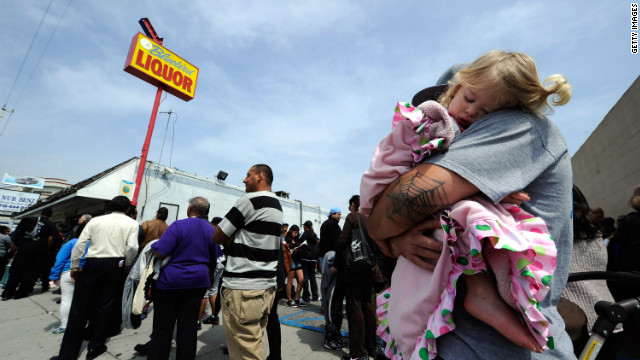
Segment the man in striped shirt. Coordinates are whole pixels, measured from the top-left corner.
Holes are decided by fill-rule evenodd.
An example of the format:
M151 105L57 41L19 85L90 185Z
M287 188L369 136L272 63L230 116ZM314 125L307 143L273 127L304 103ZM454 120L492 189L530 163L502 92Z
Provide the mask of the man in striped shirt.
M251 167L243 181L247 194L239 199L219 224L220 231L216 231L212 238L213 242L224 245L227 261L223 275L221 298L225 335L231 359L263 359L263 335L275 296L278 253L281 249L280 234L283 217L282 209L279 201L271 189L273 174L269 165L258 164Z

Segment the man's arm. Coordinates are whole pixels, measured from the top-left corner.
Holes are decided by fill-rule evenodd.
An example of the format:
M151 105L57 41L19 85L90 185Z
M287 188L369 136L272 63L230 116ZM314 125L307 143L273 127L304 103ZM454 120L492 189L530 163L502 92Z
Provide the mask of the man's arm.
M215 243L219 244L226 247L230 245L230 244L233 240L233 235L232 237L228 237L220 228L216 229L212 237L212 241Z
M70 266L72 270L79 267L79 263L87 248L87 244L91 238L91 231L93 226L87 224L80 235L77 241L72 250L70 259L72 264Z
M400 177L386 188L373 210L368 222L368 231L372 238L378 242L400 235L426 219L431 215L435 214L458 201L478 192L477 187L457 174L445 168L436 165L423 163Z
M135 224L131 223L125 242L125 266L129 267L133 265L136 256L138 251L138 238L139 228L138 224L134 219Z

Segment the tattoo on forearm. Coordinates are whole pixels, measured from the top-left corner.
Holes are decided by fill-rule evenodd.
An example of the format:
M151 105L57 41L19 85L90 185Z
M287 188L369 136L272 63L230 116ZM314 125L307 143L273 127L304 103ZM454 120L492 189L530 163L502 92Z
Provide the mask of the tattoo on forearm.
M396 222L403 224L415 224L423 220L429 216L442 210L449 205L444 187L444 182L430 178L423 178L418 170L413 176L405 178L399 178L395 188L390 191L387 195L387 217Z

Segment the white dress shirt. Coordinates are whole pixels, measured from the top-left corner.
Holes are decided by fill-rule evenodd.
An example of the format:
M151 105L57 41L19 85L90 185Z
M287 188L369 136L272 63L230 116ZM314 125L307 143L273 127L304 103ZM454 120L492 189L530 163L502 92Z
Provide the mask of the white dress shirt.
M139 224L133 219L121 212L113 212L113 213L96 217L89 221L82 232L72 251L71 258L71 269L78 267L80 260L89 241L91 241L88 251L84 259L97 258L102 258L125 257L125 266L130 266L133 262L137 254L138 246L138 234Z

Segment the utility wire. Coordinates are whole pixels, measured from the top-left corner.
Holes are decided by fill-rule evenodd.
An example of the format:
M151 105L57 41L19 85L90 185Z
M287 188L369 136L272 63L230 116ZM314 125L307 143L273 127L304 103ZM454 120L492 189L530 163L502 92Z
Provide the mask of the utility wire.
M66 13L69 6L72 0L68 0L67 4L54 29L50 35L48 40L35 65L31 72L29 77L16 101L13 106L14 110L16 108L29 85L32 78L39 64L59 26ZM5 130L13 115L14 111L13 109L10 113L8 118L0 132L0 137L4 134Z
M33 37L28 49L27 53L26 53L21 65L18 73L14 81L10 91L7 99L4 104L5 108L10 98L17 81L22 71L26 61L29 55L36 38L45 19L49 10L53 0L50 0L50 1L42 18L36 32Z
M172 125L172 135L171 144L169 165L171 168L172 164L172 158L174 141L175 131L175 123L177 122L178 118L178 116L176 112L175 114L175 119Z
M158 163L161 163L162 156L167 134L171 116L173 113L171 109L167 112L162 112L160 113L168 114L167 122L164 135L162 144L159 158Z

